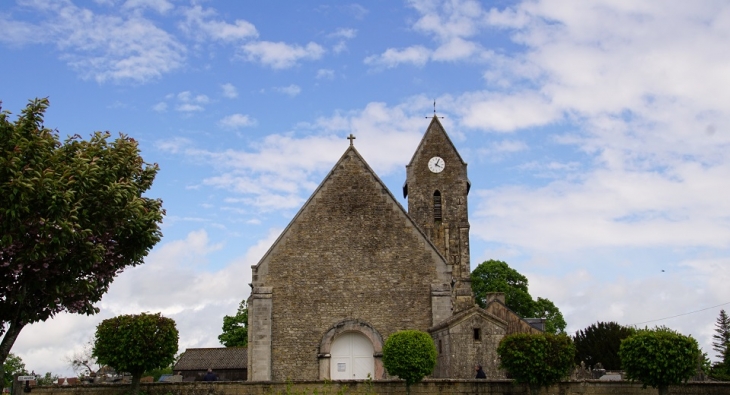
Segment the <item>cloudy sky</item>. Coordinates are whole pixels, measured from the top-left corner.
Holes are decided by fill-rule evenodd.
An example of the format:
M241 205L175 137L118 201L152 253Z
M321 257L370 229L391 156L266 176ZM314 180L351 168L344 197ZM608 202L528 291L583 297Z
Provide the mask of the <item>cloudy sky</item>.
M233 315L239 302L249 295L250 271L348 146L347 134L354 133L358 150L398 197L406 167L435 109L469 167L472 268L486 259L502 259L529 278L531 294L551 299L564 312L570 334L597 321L668 326L695 337L712 357L711 336L720 308L730 309L730 89L730 4L723 0L476 1L376 1L238 2L183 0L7 0L0 5L0 97L3 109L18 114L31 98L48 96L51 103L45 124L65 135L88 135L97 130L123 132L140 141L144 159L162 168L149 195L162 198L167 212L163 227L164 237L142 265L121 273L99 305L102 313L91 317L64 314L24 329L13 350L35 371L72 375L65 358L91 338L99 321L119 314L159 311L177 321L181 348L217 346L224 314Z

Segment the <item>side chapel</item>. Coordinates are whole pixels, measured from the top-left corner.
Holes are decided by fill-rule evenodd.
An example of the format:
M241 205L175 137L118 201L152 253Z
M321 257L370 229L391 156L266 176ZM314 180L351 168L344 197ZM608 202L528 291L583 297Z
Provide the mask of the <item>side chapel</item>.
M474 364L481 364L491 379L505 376L498 368L497 346L502 337L510 333L539 331L506 308L503 294L491 294L485 310L475 305L470 282L469 229L467 198L471 185L467 175L467 166L435 115L409 163L403 193L408 200L408 212L403 208L355 148L350 135L350 146L259 262L253 266L252 292L249 301L248 381L387 379L382 360L382 348L387 337L398 330L415 329L431 333L438 351L438 362L431 378L474 378Z

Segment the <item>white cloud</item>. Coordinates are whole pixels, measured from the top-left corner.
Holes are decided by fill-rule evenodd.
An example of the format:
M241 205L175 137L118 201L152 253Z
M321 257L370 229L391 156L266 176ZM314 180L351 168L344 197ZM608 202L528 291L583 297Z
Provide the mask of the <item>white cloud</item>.
M431 58L436 61L453 61L472 57L474 54L481 51L481 49L479 45L473 42L462 39L463 38L456 37L438 47L432 54Z
M492 161L499 161L507 155L528 150L529 146L524 141L518 140L505 139L499 141L493 142L487 147L479 150L480 157L484 157Z
M4 32L0 36L0 42L3 42L12 46L22 46L28 44L37 44L52 41L49 33L39 30L39 26L27 22L8 19L8 15L0 15L0 31Z
M333 38L339 39L332 49L334 53L340 53L347 50L347 40L353 39L357 33L357 29L349 29L341 28L336 31L328 35L328 37Z
M725 219L730 217L729 192L720 187L730 175L730 162L725 154L730 146L730 135L715 133L715 125L730 124L730 113L726 108L730 93L722 87L730 84L730 75L718 72L730 64L730 54L715 49L730 37L730 29L707 29L707 25L716 25L730 10L722 11L718 2L695 8L678 1L675 7L651 3L624 5L582 3L576 8L541 1L527 3L490 15L491 22L518 30L512 35L525 49L500 65L529 64L526 74L495 73L504 79L529 80L531 86L520 90L472 93L456 98L464 126L492 131L513 131L526 128L569 123L573 131L555 137L553 144L569 145L591 157L581 175L550 173L558 179L538 187L505 185L486 191L477 191L475 236L504 245L535 251L577 251L594 248L723 248L730 244L730 229ZM535 169L536 174L544 175L544 169Z
M157 112L163 112L167 111L167 107L168 107L167 103L163 102L159 102L153 106L153 110Z
M383 66L388 68L392 68L404 63L408 63L418 66L424 66L431 56L431 50L419 45L406 48L401 50L393 48L389 48L382 55L372 55L365 58L364 63L373 66Z
M245 60L252 62L259 62L264 65L277 69L284 69L293 67L301 60L315 60L321 58L325 52L324 48L318 44L311 42L304 47L297 45L290 45L283 42L256 41L245 44L242 48Z
M338 7L343 10L357 19L363 19L369 12L369 10L359 4L353 3L352 4L344 5Z
M225 117L219 121L219 125L225 128L232 129L237 129L256 125L256 120L247 115L237 113Z
M176 110L182 112L199 112L204 110L205 109L201 106L196 104L188 103L182 103L176 106Z
M405 64L425 65L429 61L449 61L476 60L483 61L490 52L485 50L473 39L486 25L485 21L486 14L482 9L479 2L472 0L441 1L423 0L412 0L408 2L421 16L411 25L414 31L431 36L435 42L434 48L430 48L420 45L411 46L404 49L390 48L380 55L373 55L365 58L365 64L390 68Z
M182 91L177 94L172 96L176 98L178 103L175 107L176 111L189 113L194 112L198 112L206 110L202 105L211 102L208 96L203 94L193 95L193 93L189 91ZM161 105L163 103L159 103L156 107Z
M459 105L454 109L462 116L461 121L463 125L471 128L503 132L509 132L520 129L548 124L559 119L562 115L558 108L550 102L549 98L542 95L538 92L529 91L505 93L481 92L468 93L458 98Z
M334 79L335 74L334 70L328 69L320 69L317 71L316 78L319 79Z
M470 0L435 2L427 0L412 0L409 4L413 7L422 15L412 26L415 30L434 35L444 42L445 42L457 37L470 37L476 35L479 30L484 13L479 2Z
M161 14L165 14L166 13L174 8L173 4L166 0L126 0L122 7L123 9L142 10L148 8L153 10Z
M186 138L177 137L170 139L157 141L155 144L156 148L163 151L172 153L174 154L179 153L192 144L192 141Z
M401 105L390 108L382 103L370 103L363 110L348 112L338 112L329 117L318 118L315 123L298 125L303 133L273 134L268 136L249 150L210 151L197 148L188 140L175 139L158 142L157 147L168 152L180 154L214 165L215 174L202 180L203 184L232 192L241 196L247 207L264 211L289 210L299 207L318 184L323 176L336 162L349 144L345 138L351 133L356 135L355 145L379 175L384 175L403 167L410 158L402 156L404 152L414 152L424 129L423 112L432 106L431 99L416 97ZM451 121L444 120L445 125L452 126ZM386 146L381 141L389 141Z
M34 43L50 43L55 44L60 53L60 57L71 67L79 72L83 78L93 79L99 82L112 81L116 82L131 81L143 83L157 78L182 66L185 59L186 48L171 35L140 15L133 13L129 15L109 14L97 14L88 9L78 7L68 2L43 3L31 2L24 5L42 12L49 17L36 25L0 18L4 38L0 39L18 45Z
M283 93L291 97L294 97L301 93L301 89L298 85L292 84L291 85L284 87L277 87L273 89L278 92Z
M258 33L254 25L247 21L238 19L233 23L229 23L210 19L217 14L213 9L205 9L199 5L195 5L192 7L184 9L185 22L180 24L180 28L191 36L199 39L206 37L216 40L227 41L238 41L246 39L258 37Z
M357 29L347 28L341 28L330 34L327 36L335 38L351 39L357 36Z
M227 84L222 84L221 87L223 91L223 95L224 97L232 99L238 97L238 93L236 87L229 83L225 83Z
M188 91L184 91L177 94L176 96L179 101L187 103L188 102L192 102L202 104L208 103L209 99L207 95L201 94L193 96L192 92Z

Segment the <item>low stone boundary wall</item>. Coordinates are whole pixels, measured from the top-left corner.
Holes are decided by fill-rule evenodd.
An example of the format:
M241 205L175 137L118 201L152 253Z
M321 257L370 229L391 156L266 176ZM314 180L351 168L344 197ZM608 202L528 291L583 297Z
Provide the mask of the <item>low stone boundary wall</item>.
M368 382L367 381L329 382L316 381L287 383L271 382L214 382L148 383L140 384L140 390L149 395L386 395L406 395L405 382L394 380ZM517 384L510 380L441 380L431 379L411 386L411 395L530 395L529 387L522 384ZM626 382L612 382L593 380L576 382L564 382L540 391L540 395L658 395L658 390L650 388L642 389L641 384ZM129 391L129 385L87 384L88 385L34 387L31 393L36 395L123 395ZM670 386L669 393L673 395L730 395L730 383L706 382L694 382L678 386Z

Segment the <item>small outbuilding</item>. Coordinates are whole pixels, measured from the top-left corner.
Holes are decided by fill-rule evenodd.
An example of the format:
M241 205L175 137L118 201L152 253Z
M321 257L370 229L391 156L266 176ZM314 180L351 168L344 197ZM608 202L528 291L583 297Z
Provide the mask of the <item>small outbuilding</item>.
M201 381L209 368L212 369L220 381L245 381L247 378L247 348L243 347L227 347L223 348L188 348L180 357L178 361L173 368L174 373L183 375L183 381Z

